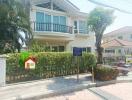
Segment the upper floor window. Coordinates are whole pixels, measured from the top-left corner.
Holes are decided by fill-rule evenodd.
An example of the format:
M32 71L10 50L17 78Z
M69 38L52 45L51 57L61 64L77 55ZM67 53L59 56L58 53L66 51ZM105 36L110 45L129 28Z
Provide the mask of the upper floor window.
M118 36L118 39L123 39L123 36Z
M39 23L51 23L57 24L66 25L66 17L64 16L55 16L48 14L41 12L36 12L36 22ZM53 22L52 22L51 17L53 16Z
M52 9L52 10L56 10L56 11L62 11L62 12L66 12L55 4L53 3L53 7L52 6L51 2L48 2L48 3L39 4L35 6L42 7L42 8ZM53 8L53 9L52 8Z
M41 12L36 12L36 22L39 23L51 23L51 15Z
M80 21L74 21L74 32L76 33L80 33L87 34L87 32L86 21L78 20Z
M51 2L47 2L49 3L45 3L36 5L36 6L44 8L51 9Z
M66 16L54 16L46 13L40 12L36 12L36 22L35 27L36 31L50 31L59 32L70 33L68 32L72 33L71 32L70 28L66 26Z
M57 6L58 5L53 4L53 10L55 10L65 12L64 10Z
M43 30L47 31L51 31L51 15L41 12L36 12L36 30L39 31L45 31Z
M86 25L85 21L79 21L79 33L87 33L85 32L86 30Z
M85 21L79 21L79 33L87 34L88 32L87 26Z
M78 33L77 28L77 21L74 21L74 33Z

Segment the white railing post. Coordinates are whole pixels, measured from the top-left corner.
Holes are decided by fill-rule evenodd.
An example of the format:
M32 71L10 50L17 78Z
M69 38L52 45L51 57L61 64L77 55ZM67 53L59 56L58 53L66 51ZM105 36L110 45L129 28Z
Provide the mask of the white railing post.
M6 60L7 56L3 55L0 55L0 87L3 86L7 85L6 84Z

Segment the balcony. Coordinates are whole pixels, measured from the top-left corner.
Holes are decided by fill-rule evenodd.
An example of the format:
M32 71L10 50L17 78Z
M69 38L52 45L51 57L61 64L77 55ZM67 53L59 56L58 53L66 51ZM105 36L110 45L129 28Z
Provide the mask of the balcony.
M48 39L53 40L59 40L70 41L74 40L73 28L70 26L63 25L59 24L47 23L43 23L33 22L32 24L34 35L35 38L38 39L46 39L50 40Z
M37 32L55 32L66 33L73 34L73 28L70 26L63 25L59 24L47 23L43 23L33 22L34 31Z

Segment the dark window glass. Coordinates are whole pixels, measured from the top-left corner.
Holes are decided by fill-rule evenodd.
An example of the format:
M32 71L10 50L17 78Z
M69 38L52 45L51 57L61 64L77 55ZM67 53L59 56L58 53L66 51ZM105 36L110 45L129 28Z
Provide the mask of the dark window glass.
M61 9L61 8L54 4L53 5L53 10L55 10L65 12L65 11Z
M50 46L45 46L45 50L46 52L51 51Z
M51 9L51 2L47 2L49 3L40 4L36 5L36 6L44 8Z
M84 51L82 52L86 52L87 51L86 48L81 49Z
M121 49L120 50L119 48L118 53L121 53Z
M58 46L52 46L52 52L58 52Z
M59 46L59 52L64 52L65 50L64 46Z
M74 21L74 33L78 33L77 28L77 21Z
M91 52L91 47L87 47L87 52Z
M123 39L123 37L121 36L119 36L118 39Z

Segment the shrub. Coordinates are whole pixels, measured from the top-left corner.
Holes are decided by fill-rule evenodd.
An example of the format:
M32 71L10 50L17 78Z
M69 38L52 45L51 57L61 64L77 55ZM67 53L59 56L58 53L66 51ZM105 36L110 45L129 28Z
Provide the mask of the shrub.
M100 66L102 67L96 67L94 72L95 76L94 74L95 78L96 79L102 81L107 81L116 79L118 75L119 71L116 69L115 69L108 67L102 66L104 67Z
M24 66L20 66L23 64L19 64L21 57L24 58L20 55L22 54L9 54L9 58L7 60L7 75L12 76L17 76L17 80L18 80L20 75L20 78L26 77L28 77L24 79L27 80L32 80L32 78L39 79L52 77L59 76L72 75L77 73L77 66L75 57L72 56L72 53L68 53L64 52L65 53L48 52L41 52L37 53L29 53L29 56L33 56L32 55L36 58L37 62L36 65L35 70L31 70L27 71L24 69ZM95 66L96 62L95 56L92 54L88 53L84 53L82 57L80 57L80 66L79 64L80 69L80 73L82 73L87 72L90 67ZM28 57L25 57L26 58L22 59L23 61ZM11 79L13 79L12 77Z

